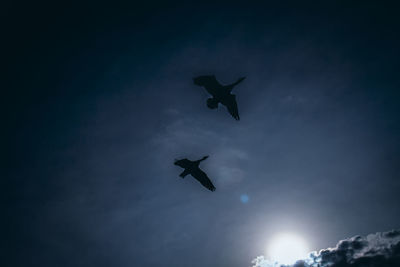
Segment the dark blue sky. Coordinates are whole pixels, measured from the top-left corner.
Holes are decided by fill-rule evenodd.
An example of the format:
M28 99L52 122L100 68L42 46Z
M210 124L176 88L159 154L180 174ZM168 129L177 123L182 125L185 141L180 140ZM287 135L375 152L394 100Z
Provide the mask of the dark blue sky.
M265 253L269 238L280 231L291 231L303 235L313 251L335 245L338 240L356 235L399 228L400 115L399 100L399 21L394 4L363 1L319 3L315 2L277 3L261 4L242 3L173 5L167 4L110 6L99 4L35 3L5 6L6 74L3 98L6 117L3 131L5 174L2 183L6 206L5 260L8 266L249 266L252 259ZM230 83L242 75L248 78L233 91L237 96L241 120L237 123L223 108L208 110L205 90L192 84L192 76L214 73L222 83ZM178 177L181 170L172 164L175 158L187 157L197 159L205 155L211 155L202 165L218 189L210 193L189 177L183 180ZM247 204L240 201L245 193L249 198Z

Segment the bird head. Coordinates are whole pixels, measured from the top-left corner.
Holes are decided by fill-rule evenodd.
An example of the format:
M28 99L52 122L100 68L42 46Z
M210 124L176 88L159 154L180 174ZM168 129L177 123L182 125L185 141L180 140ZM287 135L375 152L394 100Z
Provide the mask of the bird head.
M182 166L182 160L175 159L174 161L174 165L181 166Z

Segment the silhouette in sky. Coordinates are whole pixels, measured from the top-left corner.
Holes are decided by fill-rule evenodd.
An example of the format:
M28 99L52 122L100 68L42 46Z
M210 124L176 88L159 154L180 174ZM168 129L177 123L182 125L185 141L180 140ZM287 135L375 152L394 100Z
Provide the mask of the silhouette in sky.
M201 76L193 78L194 83L205 88L209 94L210 94L214 97L207 99L207 106L211 109L216 109L220 103L226 106L229 112L236 121L240 119L235 95L230 93L234 87L245 79L245 77L240 78L234 83L227 85L221 85L216 79L215 75L207 75L205 76Z
M209 178L208 177L206 173L202 171L199 167L200 162L208 158L208 156L204 156L203 158L199 160L193 161L187 159L175 160L174 164L183 168L184 168L184 170L179 176L183 178L187 175L190 174L197 180L205 187L211 191L215 191L216 189Z

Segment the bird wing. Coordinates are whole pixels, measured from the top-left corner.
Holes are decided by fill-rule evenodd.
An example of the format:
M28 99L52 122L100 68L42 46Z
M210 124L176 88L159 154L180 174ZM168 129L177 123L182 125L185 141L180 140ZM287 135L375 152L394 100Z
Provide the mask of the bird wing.
M199 168L196 169L196 170L191 173L193 177L197 180L205 187L211 191L215 191L216 189L214 185L213 185L211 181L208 177L206 173L204 172Z
M227 107L228 111L232 116L234 118L237 120L240 120L237 103L236 100L236 96L232 94L230 94L222 103Z
M205 76L200 76L193 78L194 84L204 87L208 92L209 93L214 96L214 95L218 94L218 92L222 86L216 79L217 78L213 75L207 75Z

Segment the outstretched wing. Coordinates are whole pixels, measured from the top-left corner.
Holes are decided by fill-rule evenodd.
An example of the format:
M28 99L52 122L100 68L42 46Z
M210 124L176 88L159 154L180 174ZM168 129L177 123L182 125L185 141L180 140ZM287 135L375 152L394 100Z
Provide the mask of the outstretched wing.
M223 104L227 107L228 111L232 116L234 118L237 120L240 120L237 103L236 100L236 96L232 94L230 94L229 97L226 98L224 102L223 100Z
M197 180L205 187L211 191L215 191L216 189L214 185L213 185L211 181L206 174L206 173L201 170L201 169L198 168L191 173L193 177Z
M193 78L194 84L204 87L207 91L209 93L214 96L214 95L218 94L218 92L222 87L222 85L217 81L215 76L213 75L208 75L204 76L200 76Z

